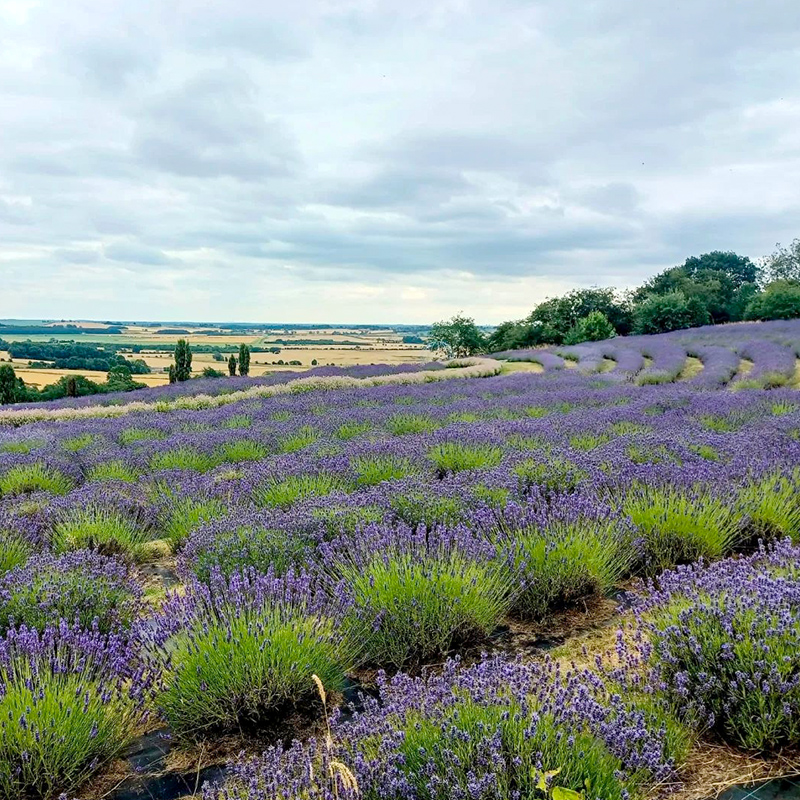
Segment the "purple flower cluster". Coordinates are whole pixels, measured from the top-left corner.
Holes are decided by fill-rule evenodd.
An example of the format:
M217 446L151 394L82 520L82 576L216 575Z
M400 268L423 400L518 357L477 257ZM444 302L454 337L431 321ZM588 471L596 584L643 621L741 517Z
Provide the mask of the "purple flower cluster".
M750 750L771 752L800 743L800 672L797 659L800 652L800 549L786 540L746 558L731 559L707 566L699 564L664 573L634 600L640 626L650 640L644 652L653 669L657 685L688 720L714 730L727 741Z
M97 628L102 634L128 627L140 609L142 590L134 579L129 565L114 558L106 557L90 551L77 551L59 556L46 554L35 555L23 566L16 568L0 578L0 633L12 627L22 625L39 630L58 625L62 619L86 629Z
M448 661L440 674L423 678L398 675L391 679L379 675L379 700L367 698L362 712L334 716L331 743L327 749L315 742L306 747L296 743L287 749L273 748L260 757L238 761L226 787L206 787L204 797L208 800L305 796L322 799L336 796L334 784L340 776L331 764L345 764L357 783L359 793L344 791L340 796L387 800L435 798L481 799L531 797L544 772L559 770L554 784L577 790L590 786L588 797L624 800L643 783L671 777L687 741L679 725L656 701L642 692L619 695L597 675L587 671L562 672L556 661L530 665L493 656L466 670L455 660ZM341 781L336 789L347 789L349 784Z

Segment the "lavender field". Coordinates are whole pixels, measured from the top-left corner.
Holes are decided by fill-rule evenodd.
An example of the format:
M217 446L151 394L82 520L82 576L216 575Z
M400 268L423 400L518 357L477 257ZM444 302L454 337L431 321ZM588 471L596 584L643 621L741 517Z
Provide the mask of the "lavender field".
M508 351L496 354L497 358L513 361L531 361L539 364L547 371L573 367L584 374L607 373L610 379L646 384L669 383L680 379L697 388L773 388L783 386L800 387L800 325L797 320L781 320L759 323L738 323L696 328L649 336L631 336L570 346Z
M712 796L707 772L698 769L698 750L724 752L769 775L800 761L800 395L797 391L798 321L733 325L500 355L503 359L537 361L544 371L506 371L492 358L414 369L368 368L292 381L195 381L93 404L88 398L0 412L0 798L84 798L148 796L170 776L188 776L184 795L213 800L579 800ZM133 762L138 743L157 736L164 758Z

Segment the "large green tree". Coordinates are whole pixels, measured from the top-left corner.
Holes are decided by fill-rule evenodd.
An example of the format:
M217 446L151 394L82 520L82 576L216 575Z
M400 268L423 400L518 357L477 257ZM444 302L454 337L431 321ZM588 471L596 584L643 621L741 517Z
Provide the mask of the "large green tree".
M749 301L757 291L760 268L748 258L729 251L714 251L700 256L687 258L683 265L670 268L659 273L635 290L630 297L635 307L653 295L664 295L681 292L686 298L704 306L711 322L716 323L740 320Z
M229 376L234 377L236 374L237 364L237 360L235 355L231 354L227 361Z
M188 340L183 339L179 339L176 345L175 352L175 378L177 382L188 381L191 377L192 353Z
M767 281L772 282L780 281L800 284L800 238L793 241L788 247L782 247L778 244L775 252L763 259L762 266Z
M544 340L558 344L562 343L570 330L574 328L580 320L588 316L593 312L600 312L608 319L616 332L623 335L630 332L632 320L630 307L626 300L619 298L614 288L604 288L594 287L572 291L560 297L551 298L536 306L525 322L534 326L534 330L538 329ZM531 331L532 336L537 335Z
M18 381L13 367L8 364L2 364L0 367L0 405L9 404L16 402L18 398Z
M247 344L241 343L239 349L239 374L243 376L249 375L250 358L251 352L249 347Z
M484 351L486 347L486 339L482 331L478 328L473 319L460 315L456 315L452 319L433 323L428 338L428 347L432 350L442 352L449 358L459 358L472 355Z

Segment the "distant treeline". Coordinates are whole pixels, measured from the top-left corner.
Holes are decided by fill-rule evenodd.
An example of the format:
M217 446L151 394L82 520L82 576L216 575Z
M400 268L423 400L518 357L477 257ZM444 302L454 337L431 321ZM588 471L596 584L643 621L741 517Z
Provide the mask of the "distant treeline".
M275 344L286 346L363 346L365 343L361 341L351 341L347 340L339 342L332 339L287 339L279 338L274 340ZM254 352L258 352L257 348L250 347Z
M115 367L122 366L127 367L131 374L149 374L152 369L141 359L130 360L100 346L86 343L57 343L51 342L43 343L26 341L20 342L8 342L0 339L0 350L7 350L12 358L28 359L38 363L33 366L51 366L57 369L78 369L108 372ZM50 362L45 364L40 362Z
M67 323L67 324L49 326L41 325L20 325L0 324L0 337L4 335L52 335L56 333L85 334L102 334L119 335L124 331L119 327L110 327L101 329L93 328L82 328L76 325Z

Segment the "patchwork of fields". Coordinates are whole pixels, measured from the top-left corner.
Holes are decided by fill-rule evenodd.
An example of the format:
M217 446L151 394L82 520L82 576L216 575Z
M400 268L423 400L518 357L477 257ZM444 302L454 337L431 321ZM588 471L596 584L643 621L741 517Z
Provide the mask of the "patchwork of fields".
M255 347L279 347L280 353L253 352L250 364L250 375L259 376L313 367L314 363L344 367L356 365L387 364L419 364L431 356L422 344L406 344L399 333L392 329L327 328L277 329L268 333L230 329L184 328L174 329L142 324L127 325L121 334L108 334L96 323L73 323L85 332L66 335L55 328L53 334L5 333L0 329L0 337L10 342L23 341L46 343L55 340L101 345L108 350L144 360L152 370L151 374L135 376L136 380L153 387L168 383L167 369L174 359L173 353L178 336L183 337L196 348L214 346L227 357L243 343ZM26 368L29 359L10 359L9 353L0 349L0 359L8 360L25 383L39 388L55 383L64 376L81 375L97 382L105 381L106 373L82 369ZM212 352L197 351L193 357L193 376L199 376L205 368L214 368L227 373L227 364L214 358Z
M800 400L795 385L800 336L798 323L761 323L501 355L540 367L504 370L495 362L316 370L302 383L299 374L188 383L116 396L68 400L0 412L0 798L116 797L117 787L158 786L165 774L185 776L187 791L208 800L449 800L704 797L732 763L754 775L787 772L800 746ZM155 730L169 736L168 757L133 769L127 749Z

